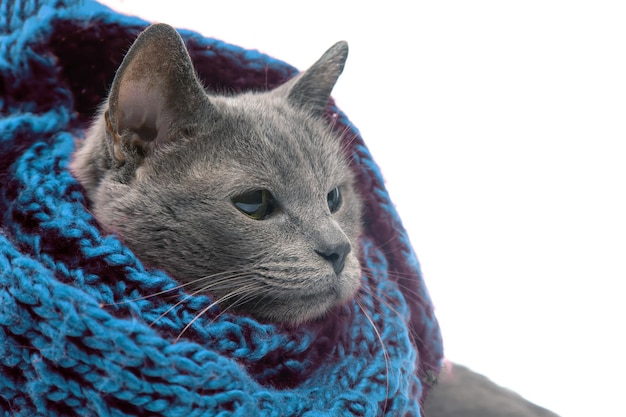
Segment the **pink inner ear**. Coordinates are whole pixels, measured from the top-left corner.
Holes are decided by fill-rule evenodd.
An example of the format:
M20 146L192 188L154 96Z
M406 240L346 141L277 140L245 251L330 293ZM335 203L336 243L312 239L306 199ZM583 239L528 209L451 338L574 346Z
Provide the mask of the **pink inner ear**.
M118 96L116 116L117 122L117 129L121 134L125 129L135 133L143 143L141 144L144 148L148 148L148 142L152 142L151 146L162 144L166 140L167 134L167 117L166 100L158 89L152 88L145 82L137 81L123 80L120 86Z

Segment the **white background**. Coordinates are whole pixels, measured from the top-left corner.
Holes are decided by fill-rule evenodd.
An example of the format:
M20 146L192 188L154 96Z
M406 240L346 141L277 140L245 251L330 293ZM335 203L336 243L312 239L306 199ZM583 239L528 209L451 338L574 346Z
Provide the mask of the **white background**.
M107 4L128 13L190 29L251 49L258 49L306 70L335 40L349 40L351 51L346 68L334 92L337 103L359 129L381 168L419 257L443 328L447 357L467 365L565 417L624 416L625 372L625 306L623 288L626 274L626 3L617 1L394 1L224 1L220 2L107 0Z

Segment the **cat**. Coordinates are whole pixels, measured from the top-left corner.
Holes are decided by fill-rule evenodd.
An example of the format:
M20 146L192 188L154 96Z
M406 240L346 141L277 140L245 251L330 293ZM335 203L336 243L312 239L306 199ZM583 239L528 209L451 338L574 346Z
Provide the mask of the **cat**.
M70 170L85 189L91 211L105 232L116 234L146 265L164 270L191 289L212 294L223 309L229 308L263 320L296 324L321 317L332 308L353 298L360 286L361 271L358 259L362 204L355 187L355 179L338 136L322 116L333 88L344 67L349 47L343 40L330 48L312 67L273 90L232 95L209 95L199 80L181 36L167 24L153 24L139 35L118 67L108 96L74 156Z
M424 405L424 413L426 417L558 417L556 414L532 403L515 393L499 386L484 376L474 372L463 365L448 363L442 372L437 383L429 392Z
M215 296L222 307L244 312L262 320L296 324L322 316L333 307L351 299L359 289L361 273L358 259L362 204L355 187L355 177L342 150L339 137L321 116L347 59L348 47L344 41L333 45L312 67L274 90L227 96L210 95L200 83L181 37L167 24L154 24L140 34L127 53L116 74L108 97L74 156L70 170L84 187L92 211L104 230L118 235L147 265L165 270L194 291L205 291ZM481 416L545 416L552 415L458 365L453 370L454 380L444 376L428 395L424 408L428 417Z

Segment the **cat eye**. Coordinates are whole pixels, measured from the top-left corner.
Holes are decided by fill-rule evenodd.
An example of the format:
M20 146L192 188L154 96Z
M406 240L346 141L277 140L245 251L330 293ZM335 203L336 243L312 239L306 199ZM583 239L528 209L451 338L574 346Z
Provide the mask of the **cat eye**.
M241 194L232 198L232 202L237 209L249 217L255 220L263 220L269 216L274 210L275 204L274 198L268 190L256 190Z
M327 203L331 213L334 213L340 208L342 200L340 191L338 187L336 187L330 191L327 195Z

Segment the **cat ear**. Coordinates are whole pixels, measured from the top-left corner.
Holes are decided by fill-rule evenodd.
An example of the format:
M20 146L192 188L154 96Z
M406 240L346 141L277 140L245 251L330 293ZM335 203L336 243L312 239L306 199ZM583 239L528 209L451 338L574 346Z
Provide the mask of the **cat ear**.
M324 53L320 59L307 70L276 89L279 94L286 95L288 101L296 106L307 109L314 114L321 116L327 104L334 86L343 70L348 54L348 44L344 41L340 41L334 45Z
M196 76L191 59L179 34L171 26L164 24L153 24L140 34L126 55L115 76L109 97L108 106L105 116L107 129L113 138L114 155L118 159L124 160L124 150L133 149L144 155L149 154L154 148L164 144L176 135L174 133L189 126L189 119L198 108L209 104L204 90Z

